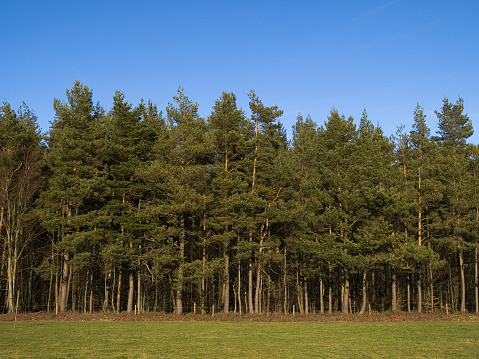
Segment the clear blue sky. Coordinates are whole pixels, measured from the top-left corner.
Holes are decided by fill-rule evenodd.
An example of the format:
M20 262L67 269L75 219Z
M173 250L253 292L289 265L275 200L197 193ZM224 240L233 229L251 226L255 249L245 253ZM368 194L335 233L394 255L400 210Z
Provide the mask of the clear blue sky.
M432 131L436 131L437 121L434 110L440 110L444 96L454 103L460 95L476 132L471 141L479 144L479 1L414 1L410 0L384 1L136 1L19 1L3 1L0 28L0 98L18 109L23 100L37 114L40 125L45 132L54 118L53 97L66 101L65 92L78 79L93 90L94 99L109 111L115 90L123 91L127 100L135 105L143 98L151 100L164 110L181 84L188 98L199 104L201 116L207 116L222 91L235 92L239 106L249 113L247 92L253 88L265 105L278 105L284 112L282 120L289 134L298 114L311 115L315 122L322 125L333 107L346 116L353 116L358 122L365 107L372 124L381 126L386 135L394 134L398 125L403 124L410 131L416 102L423 106Z

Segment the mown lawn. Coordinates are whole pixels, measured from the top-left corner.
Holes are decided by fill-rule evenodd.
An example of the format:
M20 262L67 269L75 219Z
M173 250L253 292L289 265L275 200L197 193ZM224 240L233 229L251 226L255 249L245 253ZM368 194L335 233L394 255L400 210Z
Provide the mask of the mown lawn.
M470 358L479 357L479 322L426 321L410 322L369 322L363 323L341 322L144 322L88 321L20 321L16 322L0 322L0 358L210 358L403 358Z

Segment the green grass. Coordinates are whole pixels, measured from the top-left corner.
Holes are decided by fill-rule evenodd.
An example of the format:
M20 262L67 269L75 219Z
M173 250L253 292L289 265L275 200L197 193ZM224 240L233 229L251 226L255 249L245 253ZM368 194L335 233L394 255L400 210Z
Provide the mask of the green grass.
M424 321L420 322L375 322L363 323L341 322L139 322L94 321L80 322L56 321L20 321L16 322L0 322L0 358L209 358L417 358L470 358L479 357L479 322Z

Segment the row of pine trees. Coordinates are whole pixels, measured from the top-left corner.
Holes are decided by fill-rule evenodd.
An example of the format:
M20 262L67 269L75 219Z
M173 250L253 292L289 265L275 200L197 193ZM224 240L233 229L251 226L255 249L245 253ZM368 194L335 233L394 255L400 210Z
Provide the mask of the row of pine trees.
M389 138L363 114L358 124L333 109L322 126L298 114L290 143L279 120L283 112L275 106L266 107L252 90L249 95L249 115L237 107L235 94L223 92L207 118L199 117L197 104L190 101L180 88L163 115L151 101L132 106L121 92L116 92L109 112L93 102L92 90L77 81L66 93L67 101L54 100L55 116L47 136L41 135L34 113L25 105L15 111L5 102L0 110L0 302L4 311L87 312L240 313L362 313L374 311L478 311L479 148L466 141L474 132L461 98L452 104L446 98L437 114L438 126L436 137L431 134L419 104L412 115L412 131L399 127L397 134Z

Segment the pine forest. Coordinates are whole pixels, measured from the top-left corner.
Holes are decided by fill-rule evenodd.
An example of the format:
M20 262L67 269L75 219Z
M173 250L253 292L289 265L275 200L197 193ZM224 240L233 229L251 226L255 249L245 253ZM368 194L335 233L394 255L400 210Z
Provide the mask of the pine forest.
M235 94L223 92L206 118L200 117L197 106L180 88L163 112L152 101L129 104L120 90L115 93L110 111L94 102L92 89L76 81L64 99L53 99L55 115L47 134L41 133L34 112L24 104L16 111L5 101L0 110L0 302L3 312L40 312L213 313L261 314L278 313L324 314L335 313L479 311L478 275L479 219L479 146L467 142L474 131L461 97L451 103L446 97L436 112L437 129L430 131L422 106L411 104L411 131L402 126L389 138L369 120L365 109L359 122L333 109L324 122L318 125L309 117L298 116L289 142L281 121L282 111L275 105L264 104L254 91L249 92L249 109L238 108Z

